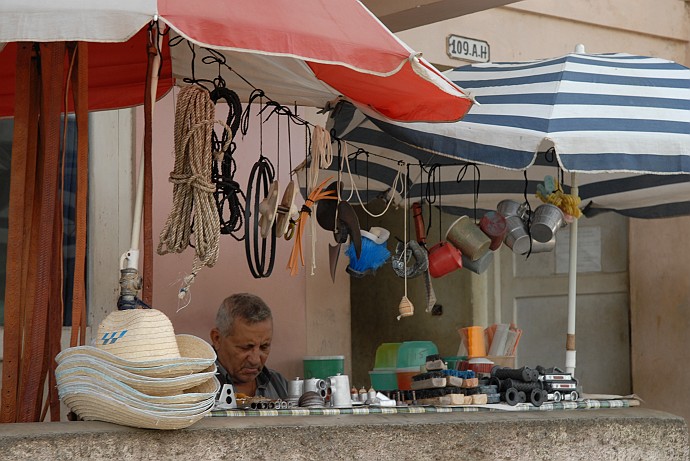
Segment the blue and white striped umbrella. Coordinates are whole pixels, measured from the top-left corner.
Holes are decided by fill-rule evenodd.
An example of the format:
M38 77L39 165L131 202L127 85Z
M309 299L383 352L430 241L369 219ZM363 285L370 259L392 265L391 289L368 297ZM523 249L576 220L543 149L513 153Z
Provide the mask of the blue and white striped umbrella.
M385 120L373 112L363 113L345 105L334 115L333 125L339 137L375 155L350 155L353 177L363 197L372 198L390 186L401 163L442 166L436 169L437 193L441 195L444 210L459 214L493 209L501 199L512 198L521 201L526 190L530 202L541 203L533 196L537 186L548 175L557 176L561 173L578 173L579 194L588 215L612 209L628 216L647 218L690 215L690 69L668 60L623 54L590 55L574 53L558 58L526 62L476 64L447 71L446 75L475 98L477 103L461 121L453 123L398 123ZM418 167L410 167L411 195L423 195L429 175ZM478 165L465 173L461 182L456 181L465 161ZM477 189L476 177L480 178L476 204L471 193ZM569 175L565 175L565 188L567 193Z

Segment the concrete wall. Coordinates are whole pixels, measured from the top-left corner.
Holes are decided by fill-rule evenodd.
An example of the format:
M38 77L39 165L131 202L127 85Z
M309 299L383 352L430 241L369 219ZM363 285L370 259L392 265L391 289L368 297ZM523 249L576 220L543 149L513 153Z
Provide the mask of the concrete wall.
M684 388L690 380L690 369L686 366L690 348L690 289L688 256L690 252L690 241L683 237L690 228L690 218L682 218L647 221L631 220L630 239L631 311L632 363L633 390L644 396L649 406L658 409L664 409L685 417L686 421L690 421L690 399L684 396Z
M205 418L189 428L175 431L142 430L100 422L44 423L5 424L0 426L0 460L16 461L23 460L117 460L128 461L169 459L238 460L311 460L318 459L341 460L417 460L441 457L440 453L457 453L470 460L546 460L623 459L688 460L688 429L683 419L666 413L638 408L624 409L526 412L518 416L511 412L488 412L322 416L228 417Z

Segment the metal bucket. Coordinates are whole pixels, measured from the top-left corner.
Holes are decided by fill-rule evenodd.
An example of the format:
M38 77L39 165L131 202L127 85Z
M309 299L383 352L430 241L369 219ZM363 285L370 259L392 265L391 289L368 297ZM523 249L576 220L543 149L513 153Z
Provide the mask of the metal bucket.
M538 242L533 239L532 242L532 246L531 253L539 253L550 252L554 250L556 245L556 240L555 235L552 239L547 242Z
M534 212L530 229L532 237L535 241L542 243L549 242L555 235L557 231L561 226L564 221L564 216L561 210L556 206L552 204L541 204Z
M521 204L513 200L505 199L498 203L497 208L498 213L499 213L506 218L510 216L520 216L521 208Z
M510 216L506 218L507 227L507 231L504 243L515 253L520 254L524 254L528 252L530 248L530 238L525 224L521 218L517 216Z
M481 274L485 272L493 261L494 257L494 253L492 251L488 251L486 254L475 261L472 261L464 255L462 255L462 263L464 268L469 270L477 274Z
M462 216L455 221L449 228L445 236L445 240L449 242L459 249L461 254L474 261L480 258L489 251L491 243L491 239L481 231L481 229L467 216Z

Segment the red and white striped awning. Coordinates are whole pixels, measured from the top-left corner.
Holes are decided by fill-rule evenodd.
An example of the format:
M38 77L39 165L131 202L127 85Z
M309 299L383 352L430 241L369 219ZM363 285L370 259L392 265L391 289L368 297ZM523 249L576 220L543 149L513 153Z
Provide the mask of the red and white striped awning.
M179 35L195 45L194 78L212 80L220 74L228 86L246 100L253 89L248 83L263 90L270 98L282 103L320 107L340 95L356 104L366 106L393 120L404 121L448 121L461 119L472 104L471 100L454 84L389 31L360 2L353 0L244 0L240 1L204 0L3 0L0 4L0 47L5 44L0 54L0 116L12 115L14 103L14 68L15 42L78 41L92 42L89 48L90 72L90 106L92 110L132 106L143 103L147 55L146 48L149 25L155 19L170 32L162 42L164 61L157 94L162 95L175 84L192 77L192 49L185 42L170 48L169 39ZM201 62L208 53L201 48L210 48L223 56L228 67Z

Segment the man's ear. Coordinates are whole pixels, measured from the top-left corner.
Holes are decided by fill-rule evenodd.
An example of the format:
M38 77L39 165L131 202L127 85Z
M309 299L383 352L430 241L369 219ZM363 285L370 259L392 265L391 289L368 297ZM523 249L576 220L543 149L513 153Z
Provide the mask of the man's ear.
M217 328L213 328L210 332L210 336L212 343L213 347L217 350L220 345L220 341L221 337L220 332Z

